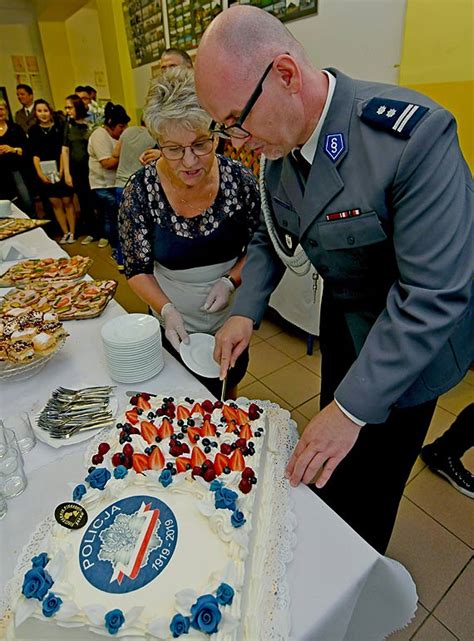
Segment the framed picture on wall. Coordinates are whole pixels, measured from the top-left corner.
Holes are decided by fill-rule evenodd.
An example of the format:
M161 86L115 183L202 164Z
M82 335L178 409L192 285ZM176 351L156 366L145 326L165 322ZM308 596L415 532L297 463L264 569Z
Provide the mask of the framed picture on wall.
M6 102L11 119L13 116L10 106L9 100L8 99L6 87L0 86L0 99L2 99Z
M250 4L260 8L271 13L283 22L301 18L317 12L317 0L232 0L228 0L229 7L236 4Z

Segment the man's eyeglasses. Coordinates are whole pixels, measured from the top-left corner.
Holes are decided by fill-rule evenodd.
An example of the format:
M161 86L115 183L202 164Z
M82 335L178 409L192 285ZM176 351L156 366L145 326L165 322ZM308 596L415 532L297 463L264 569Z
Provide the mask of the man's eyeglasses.
M209 138L196 142L191 145L183 146L174 145L162 146L158 146L164 157L169 160L181 160L184 156L186 148L189 148L195 156L204 156L209 154L213 151L214 137Z
M261 78L249 99L245 105L237 121L231 125L227 126L223 124L218 124L214 121L211 122L210 129L212 133L224 138L229 138L244 139L252 135L242 126L251 110L255 104L263 90L263 84L273 66L274 60L272 61L265 70Z

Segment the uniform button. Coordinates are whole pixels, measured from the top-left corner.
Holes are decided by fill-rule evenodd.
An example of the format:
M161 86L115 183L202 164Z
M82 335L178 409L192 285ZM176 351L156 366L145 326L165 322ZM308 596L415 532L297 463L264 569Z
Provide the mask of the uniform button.
M354 245L355 241L355 237L352 235L348 235L347 237L347 241L348 245Z
M315 240L311 239L309 239L309 244L314 247L318 246L317 245L317 242Z
M283 220L282 222L282 226L286 228L288 227L288 222L287 220Z

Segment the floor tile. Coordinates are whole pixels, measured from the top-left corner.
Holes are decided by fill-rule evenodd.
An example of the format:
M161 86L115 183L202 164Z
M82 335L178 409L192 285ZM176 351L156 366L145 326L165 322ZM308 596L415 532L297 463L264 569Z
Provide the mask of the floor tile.
M276 403L285 409L291 411L292 409L291 405L289 404L272 390L259 381L250 384L239 390L239 394L252 400L269 400Z
M281 352L270 345L265 341L261 341L260 343L250 346L250 358L248 370L255 378L260 379L266 375L271 373L287 365L291 362L291 358Z
M281 332L282 332L282 327L277 324L271 320L264 318L258 330L254 330L254 334L258 337L265 340Z
M248 385L249 385L257 380L254 376L247 371L245 375L239 384L239 390L244 387Z
M474 369L468 371L464 379L463 378L463 382L470 384L470 385L474 386Z
M250 341L250 345L254 345L260 343L263 339L258 336L257 336L255 332L253 332Z
M425 440L425 444L431 443L445 432L454 421L456 417L456 414L446 410L438 404L436 408Z
M474 448L471 447L464 455L461 459L465 467L469 470L474 474Z
M262 378L262 382L273 390L294 407L297 407L319 393L320 389L320 377L310 371L295 361L284 367L271 374Z
M420 457L418 457L411 471L408 479L407 484L413 481L416 477L426 466L423 462Z
M407 627L399 631L394 633L387 638L387 641L410 641L415 633L430 613L420 604L419 604L414 618Z
M319 350L315 350L312 355L305 355L301 358L298 359L298 362L320 376L321 376L321 354Z
M306 417L306 419L310 419L314 416L319 413L320 396L318 395L314 397L308 401L297 407L297 409L302 415Z
M430 615L415 634L412 638L412 641L458 641L456 636L451 633L441 622L437 620L434 616Z
M427 467L405 488L405 496L465 543L474 549L474 500L462 494L454 488L445 480L432 472Z
M301 337L301 336L284 332L278 334L267 339L267 343L294 359L298 359L306 354L306 340Z
M401 503L397 519L387 555L401 562L411 574L416 584L420 602L426 608L431 611L442 597L470 559L472 554L472 550L428 515L423 512L420 508L404 497Z
M293 419L297 424L299 434L301 435L303 432L308 422L308 421L307 417L306 417L297 410L291 410L291 415Z
M472 386L462 380L458 385L441 396L438 401L438 405L456 415L467 405L473 402L473 393Z
M472 604L472 600L474 595L474 560L471 560L449 591L444 597L436 608L433 613L438 619L462 641L472 641L474 638L474 608Z

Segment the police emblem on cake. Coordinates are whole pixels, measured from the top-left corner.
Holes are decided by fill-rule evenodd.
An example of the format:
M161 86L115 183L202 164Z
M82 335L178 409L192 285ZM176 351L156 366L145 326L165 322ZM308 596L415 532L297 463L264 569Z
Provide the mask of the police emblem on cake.
M115 502L100 512L90 524L82 539L79 549L79 563L84 576L93 586L102 591L121 594L134 591L146 585L159 575L171 560L177 543L178 531L177 521L173 512L164 502L154 497L140 495L128 497Z

